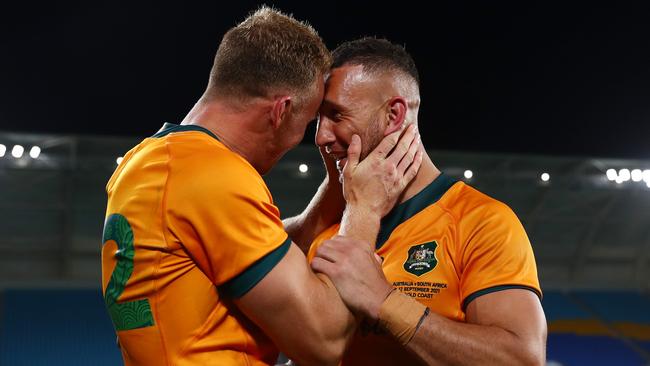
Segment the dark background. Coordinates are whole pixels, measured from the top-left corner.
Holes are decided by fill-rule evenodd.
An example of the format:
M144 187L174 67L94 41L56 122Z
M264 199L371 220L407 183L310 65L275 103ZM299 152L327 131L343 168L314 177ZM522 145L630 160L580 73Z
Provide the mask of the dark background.
M362 35L377 35L405 45L418 64L422 80L421 130L427 148L441 149L534 154L640 158L650 158L650 9L648 5L530 2L471 2L449 1L423 2L271 1L265 2L314 25L330 47ZM152 135L165 121L178 122L202 93L216 48L224 32L245 17L259 3L252 1L211 2L153 1L22 2L0 6L0 130L7 131L142 136ZM313 127L303 142L313 141Z

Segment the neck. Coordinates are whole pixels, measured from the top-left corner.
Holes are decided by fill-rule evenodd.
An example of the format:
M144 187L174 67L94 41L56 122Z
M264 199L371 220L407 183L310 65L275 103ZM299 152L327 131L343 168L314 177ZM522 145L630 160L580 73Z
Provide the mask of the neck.
M202 97L194 106L183 120L181 125L196 125L206 128L216 135L227 148L243 157L261 174L265 173L268 169L266 162L270 152L263 148L269 144L264 141L269 141L268 131L261 122L265 119L266 112L262 106L252 106L248 108L236 109L223 102L216 101L206 102ZM253 100L252 104L257 103Z
M421 191L438 177L441 173L433 163L425 150L420 168L416 176L409 184L400 197L397 204L401 204L414 196Z

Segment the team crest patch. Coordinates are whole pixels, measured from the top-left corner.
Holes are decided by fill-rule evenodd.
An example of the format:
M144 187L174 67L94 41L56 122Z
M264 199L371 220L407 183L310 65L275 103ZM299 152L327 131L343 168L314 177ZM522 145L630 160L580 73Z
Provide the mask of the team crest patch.
M435 251L438 245L436 241L430 242L413 246L409 249L407 259L403 266L406 271L415 275L420 276L427 273L435 268L438 262L435 255Z

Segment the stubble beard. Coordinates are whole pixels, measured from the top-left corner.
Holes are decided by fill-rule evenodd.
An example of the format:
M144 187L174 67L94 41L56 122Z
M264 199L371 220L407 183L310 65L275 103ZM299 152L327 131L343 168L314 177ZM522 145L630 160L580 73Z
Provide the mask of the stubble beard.
M381 128L381 124L377 118L371 123L369 124L367 129L361 134L362 149L359 162L363 161L379 144L382 140L384 136L383 135L384 130ZM344 169L347 164L347 159L346 164L340 168L337 165L337 169L339 173L339 181L342 185L344 183L343 172Z

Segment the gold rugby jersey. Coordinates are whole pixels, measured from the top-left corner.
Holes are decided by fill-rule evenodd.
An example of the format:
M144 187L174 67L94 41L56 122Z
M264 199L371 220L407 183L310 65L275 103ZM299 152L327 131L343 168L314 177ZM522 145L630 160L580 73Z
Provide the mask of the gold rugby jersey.
M387 279L395 287L429 307L431 311L457 321L464 321L466 305L479 296L496 291L514 288L529 289L541 297L535 261L531 245L522 225L509 207L463 183L441 174L437 179L413 197L397 206L381 221L381 227L376 245L376 253L384 259L382 266ZM360 327L343 359L343 365L409 365L418 364L417 358L386 335L377 335ZM339 229L338 224L327 229L316 238L310 249L308 257L310 261L321 243L337 234Z
M272 365L277 357L277 350L270 340L232 304L231 298L243 295L268 273L288 250L290 243L271 195L260 175L244 158L228 149L208 130L201 127L166 124L156 135L145 139L126 154L107 184L108 200L102 250L102 283L106 305L116 330L125 365Z

